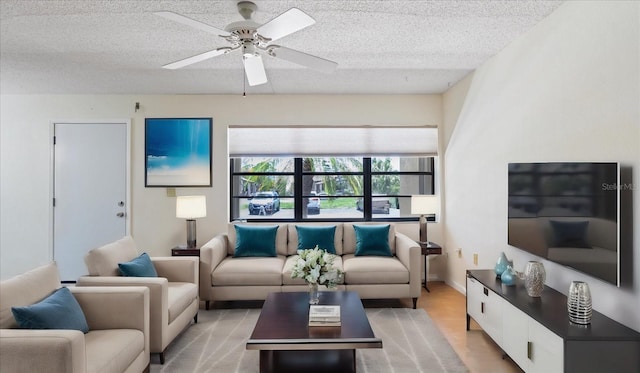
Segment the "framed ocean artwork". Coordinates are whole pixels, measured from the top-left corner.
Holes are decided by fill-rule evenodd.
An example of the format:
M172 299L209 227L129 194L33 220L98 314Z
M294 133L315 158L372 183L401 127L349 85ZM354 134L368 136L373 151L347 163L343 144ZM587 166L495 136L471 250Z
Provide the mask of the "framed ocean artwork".
M207 187L212 185L212 118L145 118L145 187Z

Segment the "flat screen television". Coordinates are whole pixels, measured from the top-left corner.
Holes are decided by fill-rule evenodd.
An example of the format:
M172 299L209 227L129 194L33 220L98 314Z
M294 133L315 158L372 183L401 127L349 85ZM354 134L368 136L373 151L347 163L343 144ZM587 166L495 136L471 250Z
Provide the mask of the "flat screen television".
M618 162L547 162L545 163L509 163L508 168L508 244L546 259L569 267L618 286L620 285L620 230L619 226L620 208L620 175Z

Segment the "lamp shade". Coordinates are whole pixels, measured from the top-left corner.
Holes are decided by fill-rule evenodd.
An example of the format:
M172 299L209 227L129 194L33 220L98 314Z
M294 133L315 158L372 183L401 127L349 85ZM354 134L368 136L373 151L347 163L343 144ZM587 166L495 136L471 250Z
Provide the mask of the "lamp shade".
M438 198L434 195L411 195L411 214L418 214L422 215L427 214L433 214L437 213L438 207Z
M178 196L176 200L176 217L179 218L192 219L206 217L206 196Z

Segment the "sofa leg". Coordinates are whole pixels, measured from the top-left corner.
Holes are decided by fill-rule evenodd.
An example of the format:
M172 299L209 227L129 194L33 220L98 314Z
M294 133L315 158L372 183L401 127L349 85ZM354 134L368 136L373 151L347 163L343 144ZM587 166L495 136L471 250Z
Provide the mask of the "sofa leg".
M197 323L198 321L198 314L196 313L194 317L194 323Z
M205 301L205 309L208 310L209 310L210 305L210 301L206 300L208 301Z
M412 298L413 302L413 309L416 309L417 307L417 302L418 298L417 297L413 297L415 298Z
M164 352L160 352L159 355L160 360L160 364L163 365L165 363L165 359Z

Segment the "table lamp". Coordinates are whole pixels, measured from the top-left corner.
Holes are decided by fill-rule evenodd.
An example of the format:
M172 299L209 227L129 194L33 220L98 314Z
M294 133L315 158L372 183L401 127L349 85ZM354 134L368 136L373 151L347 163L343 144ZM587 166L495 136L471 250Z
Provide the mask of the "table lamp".
M178 196L176 200L176 218L186 218L187 236L187 248L196 248L196 223L195 219L198 218L206 217L206 196Z
M437 197L434 195L411 195L411 214L420 214L419 225L419 241L427 243L427 221L425 215L428 214L436 214L438 205Z

